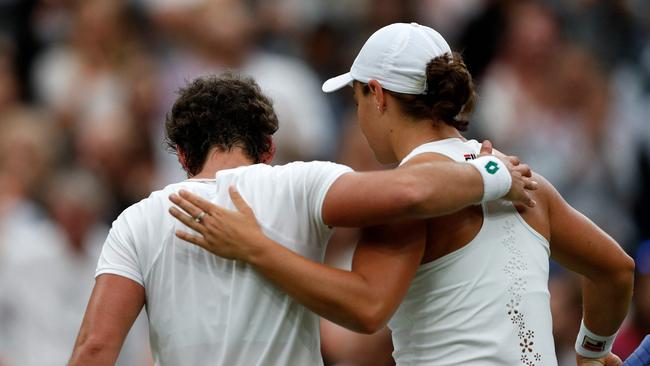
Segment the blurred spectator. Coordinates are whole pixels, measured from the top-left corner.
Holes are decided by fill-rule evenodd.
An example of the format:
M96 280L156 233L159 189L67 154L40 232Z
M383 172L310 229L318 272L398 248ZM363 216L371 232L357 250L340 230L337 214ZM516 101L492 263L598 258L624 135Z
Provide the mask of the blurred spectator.
M35 80L38 96L44 103L68 123L74 123L77 116L93 112L106 106L111 107L125 105L129 97L131 79L125 78L145 74L128 71L140 60L141 46L129 18L128 8L125 0L91 0L78 2L74 9L74 21L67 42L50 48L38 59L35 71Z
M148 195L150 187L154 185L155 175L153 164L148 149L150 145L146 143L148 137L140 135L135 123L129 114L124 110L115 107L104 110L99 113L85 116L73 130L72 135L78 164L88 169L101 178L106 184L112 198L111 206L107 210L109 219L116 217L120 212L133 203Z
M629 247L636 237L630 214L637 170L629 163L635 159L635 150L626 147L638 145L636 131L642 118L637 109L625 108L624 93L618 93L618 86L605 74L593 57L581 48L561 41L558 21L551 11L540 3L533 1L520 1L511 6L507 16L507 25L501 51L482 81L478 111L480 134L495 141L495 146L509 153L517 155L552 182L570 203L595 221L623 245Z
M458 38L462 35L460 34L469 24L469 23L483 11L485 7L491 6L490 0L467 0L462 2L453 0L423 0L418 3L418 10L422 23L431 26L439 32L452 44L457 44Z
M646 209L650 206L650 190L640 188L650 186L650 128L648 128L650 117L650 3L646 1L639 0L632 2L636 4L636 14L643 23L643 32L641 33L644 41L636 69L632 69L627 80L634 80L633 85L638 85L640 97L634 102L633 106L640 110L640 114L645 117L642 125L637 134L642 137L642 142L638 152L638 162L640 173L635 206L635 213L637 226L640 230L640 238L645 239L650 239L650 210Z
M47 45L65 42L73 30L75 0L45 0L36 2L35 6L29 20L28 24L32 26L34 36L41 45Z
M458 36L458 42L454 42L458 51L462 53L465 62L470 72L476 80L482 80L486 69L490 64L495 56L503 40L505 11L507 7L503 1L488 1L482 5L481 10L467 20L467 27Z
M635 288L632 312L620 331L614 344L613 352L620 356L623 359L627 358L636 348L641 342L646 335L650 334L650 241L646 241L640 245L636 252L635 261L636 267Z
M624 62L637 62L643 39L639 30L639 23L635 21L633 5L634 0L618 0L616 1L551 1L558 3L554 7L555 11L559 13L565 22L570 24L570 27L565 27L565 32L567 39L579 43L590 50L604 67L611 69Z
M44 106L53 112L58 126L67 134L68 150L72 149L74 144L72 133L77 129L88 128L79 125L87 121L96 121L102 117L104 123L111 123L110 119L103 115L124 111L130 115L126 117L141 145L139 158L153 160L152 149L148 139L152 125L151 121L157 106L156 88L152 73L153 69L136 30L132 13L125 0L90 0L76 2L73 10L71 30L65 43L54 45L39 57L34 70L36 91ZM145 191L149 191L149 181L139 182Z
M8 259L5 270L11 277L4 278L3 298L0 306L5 316L2 326L3 337L10 340L8 349L3 350L10 365L60 365L66 363L70 355L93 284L93 276L99 251L108 232L108 227L98 221L105 204L105 198L98 180L87 172L75 171L58 173L46 189L46 205L51 213L52 220L44 219L42 231L34 236L34 226L24 227L13 235L9 244L28 246L33 253L30 257ZM122 354L120 364L129 365L147 363L146 334L141 320Z
M0 40L0 115L4 120L8 114L10 114L19 106L19 89L18 82L15 71L13 67L13 49L9 41L4 41Z
M558 366L576 366L576 361L575 342L580 326L582 315L581 280L579 276L571 272L562 270L551 275L549 282L549 290L551 298L551 308L553 324L553 334L557 358L558 362Z
M185 48L178 48L175 55L168 59L163 72L165 89L167 93L162 107L165 112L169 109L174 98L174 93L185 81L207 73L217 73L229 68L254 77L262 89L273 101L281 125L274 138L277 148L275 163L279 164L295 160L309 160L331 156L334 139L332 115L320 89L320 82L310 68L300 60L277 54L271 54L258 49L255 43L256 22L250 8L237 0L219 0L180 10L174 19L189 18L193 21L176 21L172 24L161 24L172 29ZM167 181L172 176L181 177L182 173L173 159L165 153L161 158L165 163Z
M149 138L153 126L152 121L157 110L156 83L153 79L153 69L136 30L132 11L125 0L88 0L74 3L72 28L66 43L54 45L39 58L35 70L36 89L41 100L47 108L54 112L58 124L66 134L67 157L72 161L76 160L107 180L113 196L118 199L111 212L118 212L149 192L153 183L153 148Z
M57 141L49 134L52 130L30 115L19 114L3 120L0 126L3 132L0 136L0 361L9 362L16 358L29 357L16 349L20 341L17 335L15 307L9 302L13 300L10 287L22 287L27 285L14 269L18 266L33 262L39 258L47 258L55 247L49 244L57 241L57 232L55 226L47 218L40 204L34 199L45 186L43 183L48 175L48 168L53 159L53 150ZM39 296L39 292L34 292L34 296ZM33 318L41 315L31 314ZM36 303L42 303L40 297Z
M58 143L56 131L36 114L28 111L22 113L9 113L0 119L0 128L4 131L0 135L0 183L4 189L0 189L0 233L4 232L2 228L7 229L20 224L12 221L16 219L27 226L30 219L39 216L35 198L39 198L51 168L51 164L56 160L56 154ZM6 228L1 224L6 221L13 223ZM23 213L27 215L21 219Z
M33 9L37 6L38 0L4 0L0 2L0 43L4 42L7 38L15 48L15 53L13 56L13 65L15 72L15 79L22 85L26 86L20 89L20 99L23 100L31 99L31 94L28 86L30 80L33 57L37 51L37 43L34 37L33 31L30 20Z

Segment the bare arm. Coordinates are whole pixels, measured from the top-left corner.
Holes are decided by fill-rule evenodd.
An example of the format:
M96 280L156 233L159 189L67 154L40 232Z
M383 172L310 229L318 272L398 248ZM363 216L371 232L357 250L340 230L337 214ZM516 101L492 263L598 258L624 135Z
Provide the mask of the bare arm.
M137 317L144 304L145 298L144 288L132 280L117 275L103 274L98 277L89 301L83 321L76 341L69 365L73 366L78 365L114 365L119 355L120 350L129 330Z
M430 160L418 155L410 165L391 170L373 172L349 173L338 178L330 188L324 200L322 212L323 221L328 225L342 227L359 227L380 224L392 220L437 216L446 214L480 202L483 194L483 182L481 176L475 168L467 164Z
M403 166L396 169L377 172L351 173L343 175L330 187L323 204L322 217L326 225L344 227L359 227L382 224L392 220L433 217L451 213L481 201L483 194L483 181L479 172L469 164L452 162L448 157L433 153L417 155ZM535 204L527 191L536 189L537 183L532 180L530 168L514 157L507 157L499 154L511 173L512 181L511 190L505 198L531 207ZM481 155L491 154L491 145L488 141L482 146Z
M548 211L550 228L551 257L567 268L584 276L583 285L584 318L586 326L595 333L603 335L610 335L616 332L627 313L631 300L634 272L634 262L609 235L596 226L593 222L569 205L550 184L541 178L543 189L548 197Z
M613 335L618 330L628 311L632 295L634 276L634 262L613 239L586 217L569 205L550 184L540 177L536 177L540 183L540 193L546 196L550 229L551 257L567 268L582 275L583 319L585 326L594 333L604 336ZM620 365L620 360L614 355L610 353L600 359L590 359L577 355L578 365Z
M194 214L202 210L209 213L200 225L176 208L170 209L171 213L186 225L203 235L196 236L180 231L176 233L178 237L202 247L222 257L241 260L249 263L272 282L299 302L319 315L354 331L365 333L373 333L382 328L400 303L421 260L424 248L425 228L423 222L408 222L364 229L361 239L355 253L351 272L333 268L308 260L263 235L253 213L236 191L231 191L231 196L239 212L226 210L208 203L200 208L180 198L174 201L187 212Z

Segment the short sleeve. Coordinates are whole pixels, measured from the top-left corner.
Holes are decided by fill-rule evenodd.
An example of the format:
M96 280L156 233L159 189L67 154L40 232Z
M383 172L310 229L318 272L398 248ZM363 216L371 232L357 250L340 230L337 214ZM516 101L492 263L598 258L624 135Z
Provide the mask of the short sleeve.
M118 217L114 222L106 240L99 258L95 276L96 277L102 274L113 274L128 278L136 282L144 287L144 279L138 258L133 235L128 220L127 210Z
M327 225L323 222L322 215L322 210L324 201L328 191L332 185L341 175L354 171L347 166L330 162L322 162L318 161L307 164L309 168L307 169L305 178L306 190L308 196L309 208L316 222L320 225Z

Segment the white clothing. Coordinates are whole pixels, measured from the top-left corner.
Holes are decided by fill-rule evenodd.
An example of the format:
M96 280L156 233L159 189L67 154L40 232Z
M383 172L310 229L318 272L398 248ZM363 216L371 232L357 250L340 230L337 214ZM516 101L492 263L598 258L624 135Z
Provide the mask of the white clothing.
M149 318L152 351L156 365L222 365L227 366L284 365L322 365L319 335L319 318L274 286L247 264L221 258L199 247L175 238L175 229L189 230L167 212L171 204L167 197L183 188L226 208L234 209L228 193L229 186L234 185L252 208L265 234L274 240L313 261L321 262L332 230L322 222L321 213L324 198L332 183L343 174L351 171L349 167L327 162L297 162L282 166L254 165L219 171L215 180L190 180L170 185L124 211L114 223L101 254L96 275L111 273L126 277L142 285L146 290L146 308Z
M460 249L419 267L404 300L389 323L393 335L394 357L398 365L530 365L556 365L548 289L549 258L550 252L548 241L528 225L508 201L494 201L483 206L483 224L476 237ZM465 142L455 138L424 144L416 149L418 153L437 152L457 161L464 161L480 152L480 144L474 140Z
M92 278L102 244L109 228L99 224L93 227L85 238L83 245L86 253L75 253L70 250L66 237L59 227L45 216L41 216L28 202L13 208L11 216L0 221L4 229L0 231L0 315L0 364L28 366L64 365L69 359L93 285ZM146 325L141 321L132 327L116 365L131 365L142 364L146 356Z

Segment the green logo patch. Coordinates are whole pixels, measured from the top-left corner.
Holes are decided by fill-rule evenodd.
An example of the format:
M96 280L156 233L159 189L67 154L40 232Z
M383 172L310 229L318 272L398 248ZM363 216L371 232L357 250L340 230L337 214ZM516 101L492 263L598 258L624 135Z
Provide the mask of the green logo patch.
M489 161L485 166L485 168L488 173L493 175L494 174L499 170L499 167L497 163L493 161Z

